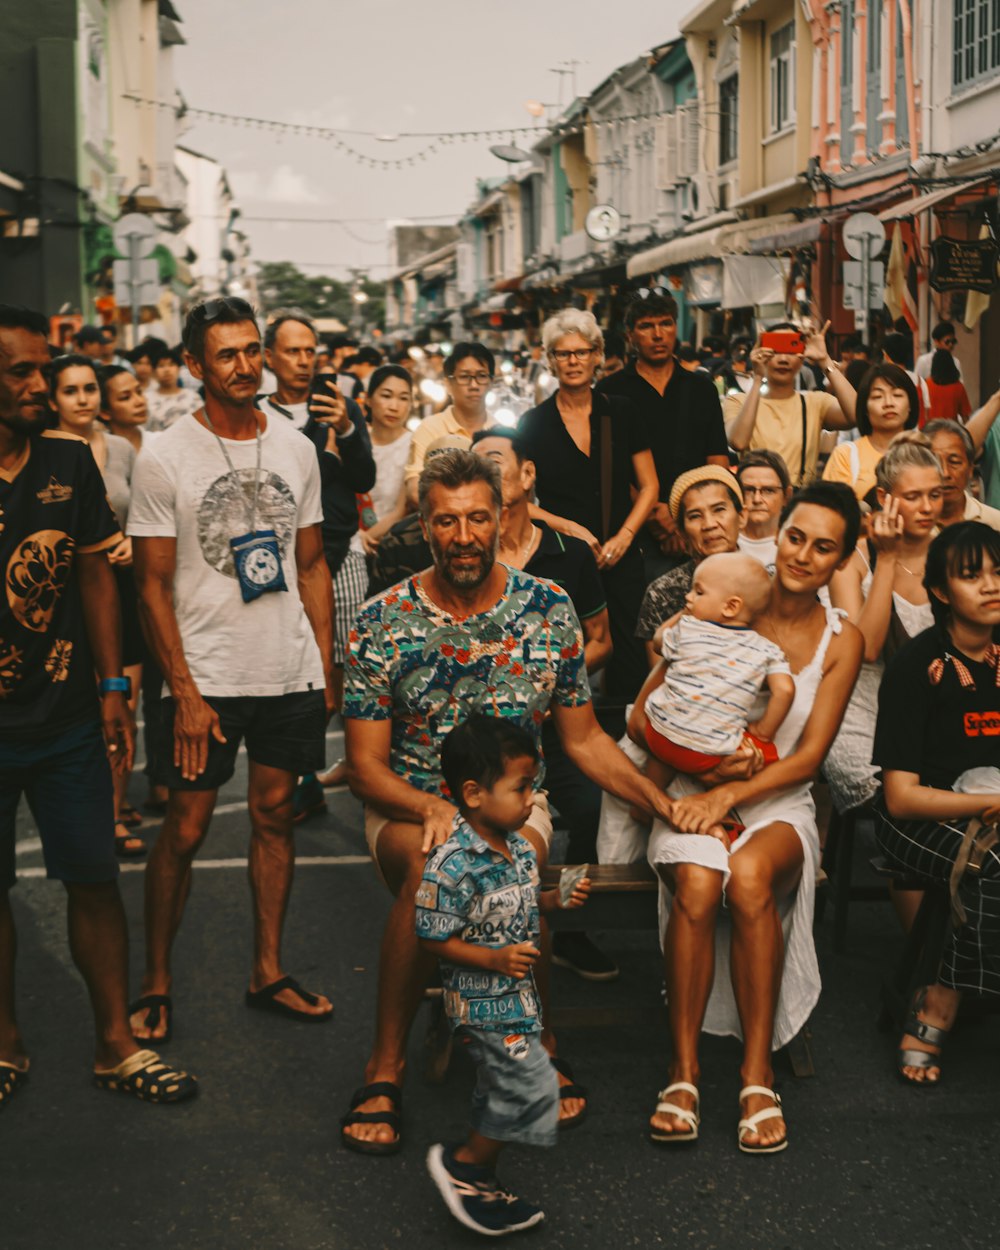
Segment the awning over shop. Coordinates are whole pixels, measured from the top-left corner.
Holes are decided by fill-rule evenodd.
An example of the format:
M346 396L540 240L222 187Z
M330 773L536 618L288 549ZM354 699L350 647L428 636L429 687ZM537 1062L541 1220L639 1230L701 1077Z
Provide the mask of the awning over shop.
M736 222L694 234L677 237L631 257L627 265L627 276L633 278L729 253L743 253L752 251L755 240L776 237L800 224L793 213L785 213L762 218Z
M968 191L991 181L989 176L971 179L965 182L942 187L896 204L878 214L878 218L883 222L890 222L913 216L935 206L954 196Z
M628 278L639 277L665 269L684 265L719 254L719 241L726 227L720 227L690 235L683 235L636 254L628 259L626 269Z
M749 248L750 254L763 256L791 250L817 242L820 237L822 222L819 217L791 225L786 229L755 238L751 242Z

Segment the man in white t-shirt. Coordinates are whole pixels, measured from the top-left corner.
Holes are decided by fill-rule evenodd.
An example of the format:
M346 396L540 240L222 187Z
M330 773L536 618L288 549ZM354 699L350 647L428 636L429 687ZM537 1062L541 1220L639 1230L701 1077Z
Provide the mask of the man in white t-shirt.
M946 350L954 356L957 340L956 330L953 322L947 321L941 321L935 325L932 331L932 349L918 357L915 364L915 374L922 379L929 379L931 375L931 367L936 350ZM962 371L960 363L956 357L955 362L960 382L962 379Z
M190 884L192 860L207 833L219 787L232 777L241 738L249 756L250 874L254 898L255 950L246 1005L302 1020L328 1019L333 1006L283 973L280 956L281 933L293 872L292 797L298 775L322 767L326 721L333 708L331 678L332 596L321 536L320 478L314 447L285 420L254 409L263 364L260 337L252 307L243 300L219 297L192 308L184 327L185 361L205 389L204 410L181 418L144 451L133 477L129 524L143 623L165 683L162 732L173 741L173 760L162 762L170 799L163 829L149 857L146 885L146 966L142 996L129 1010L136 1039L164 1039L171 1030L171 951Z

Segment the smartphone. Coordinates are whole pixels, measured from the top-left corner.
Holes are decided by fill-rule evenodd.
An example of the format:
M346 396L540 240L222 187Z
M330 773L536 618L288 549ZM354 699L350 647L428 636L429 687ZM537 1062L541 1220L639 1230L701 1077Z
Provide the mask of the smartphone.
M309 392L310 397L316 394L329 395L337 395L339 391L337 376L332 373L315 374L310 383Z
M772 350L776 354L804 354L805 342L800 332L791 330L764 331L761 336L761 348Z
M589 864L564 867L560 874L558 886L560 906L564 909L568 906L573 893L580 881L587 877L589 870Z

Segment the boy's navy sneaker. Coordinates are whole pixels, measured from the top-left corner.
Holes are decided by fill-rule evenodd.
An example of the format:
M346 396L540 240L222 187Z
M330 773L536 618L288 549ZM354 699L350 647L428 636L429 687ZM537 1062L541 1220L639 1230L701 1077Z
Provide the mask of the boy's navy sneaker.
M465 1226L487 1236L499 1236L527 1229L536 1225L544 1219L544 1212L503 1189L496 1178L488 1169L456 1161L452 1149L438 1143L430 1148L427 1157L428 1170L452 1215Z

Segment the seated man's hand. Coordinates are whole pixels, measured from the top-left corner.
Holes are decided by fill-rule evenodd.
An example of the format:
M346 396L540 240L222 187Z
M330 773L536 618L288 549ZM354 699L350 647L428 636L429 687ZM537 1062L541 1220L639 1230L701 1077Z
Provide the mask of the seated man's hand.
M721 822L733 805L725 787L719 787L713 790L686 796L674 801L672 824L680 832L698 834L716 838L728 849L729 837Z
M428 854L433 847L440 845L450 837L456 810L452 805L443 799L432 799L432 808L424 815L423 826L423 838L421 846L422 853Z
M532 943L526 942L520 944L499 948L494 953L493 963L496 971L518 980L522 979L526 976L540 956L540 950Z

